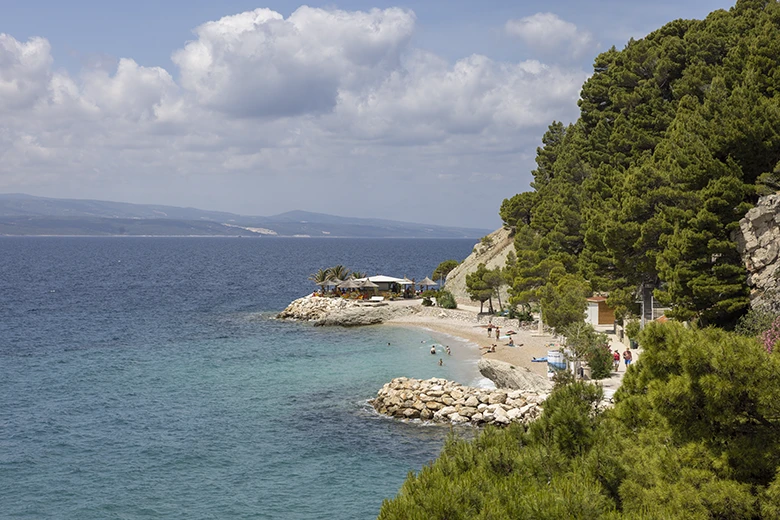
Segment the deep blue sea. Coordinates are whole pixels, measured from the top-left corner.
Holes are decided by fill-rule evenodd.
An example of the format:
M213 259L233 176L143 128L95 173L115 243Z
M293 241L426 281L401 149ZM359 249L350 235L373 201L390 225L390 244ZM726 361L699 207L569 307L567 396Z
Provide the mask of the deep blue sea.
M383 499L394 496L409 471L417 471L438 455L448 428L399 422L377 416L366 403L384 383L397 376L451 378L466 384L475 382L475 364L455 355L440 367L428 351L431 341L441 341L424 330L382 326L355 329L325 328L273 320L274 313L315 288L306 278L316 270L338 264L369 273L423 279L444 259L463 260L471 251L475 240L407 240L216 238L120 238L0 237L0 518L127 519L167 518L364 519L376 517Z

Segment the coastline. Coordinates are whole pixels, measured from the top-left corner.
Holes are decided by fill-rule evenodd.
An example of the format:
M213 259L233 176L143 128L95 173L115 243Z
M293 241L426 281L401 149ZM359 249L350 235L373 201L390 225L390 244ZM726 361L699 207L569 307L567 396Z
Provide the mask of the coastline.
M532 362L532 358L546 357L549 343L554 343L556 338L549 334L537 336L535 332L518 328L516 320L509 320L505 318L485 315L481 316L473 310L460 308L451 310L434 307L421 307L421 311L417 313L394 317L384 322L384 324L406 326L421 328L458 339L463 342L478 346L478 353L475 359L485 358L503 361L513 366L525 368L534 373L546 377L547 363ZM486 327L489 321L501 327L502 335L500 340L488 336ZM513 335L515 347L507 346L508 339L503 332L512 330L517 333ZM496 353L486 353L486 347L496 343ZM406 302L390 302L391 304L410 305Z
M517 320L510 320L506 318L479 314L477 308L459 305L459 309L449 310L436 307L421 307L421 311L411 314L397 316L384 322L384 324L420 328L483 347L497 343L496 353L486 353L484 348L480 349L476 359L484 358L502 361L518 368L524 368L547 379L547 363L532 362L533 358L547 357L548 345L559 343L561 339L550 333L539 335L535 330L525 330L517 327ZM612 371L609 378L591 381L603 388L605 401L609 403L619 387L626 372L626 367L621 360L618 371ZM513 335L515 347L506 346L508 340L503 333L500 341L488 337L486 327L489 321L500 326L502 331L513 330L517 333ZM607 332L610 350L624 351L627 347L612 333ZM634 364L641 357L642 349L631 349ZM391 304L412 305L408 302L390 302ZM477 370L477 377L489 380Z
M368 325L387 325L422 329L434 335L439 334L443 336L442 346L449 344L455 355L452 359L474 367L473 376L464 375L463 382L472 386L489 387L493 384L510 388L524 388L529 379L522 374L528 374L532 380L548 382L546 362L535 362L534 359L546 358L549 350L559 350L562 339L550 333L539 334L535 328L521 328L516 320L479 313L479 307L461 304L457 309L446 309L439 307L423 307L420 300L401 300L377 302L349 302L341 299L315 298L308 296L293 301L277 318L309 321L316 325L338 325L348 327ZM627 368L621 363L618 370L611 372L610 377L593 382L603 388L605 401L610 402L621 382ZM619 341L612 331L601 329L607 336L610 350L625 351L628 347ZM500 327L502 333L499 339L487 334L488 323ZM483 360L496 362L484 367L475 366ZM449 357L442 348L437 354L443 360ZM638 359L642 349L632 351L635 363ZM512 337L514 346L509 346L508 331L513 331ZM486 351L491 345L495 345L495 352ZM484 374L480 368L489 370L491 375Z

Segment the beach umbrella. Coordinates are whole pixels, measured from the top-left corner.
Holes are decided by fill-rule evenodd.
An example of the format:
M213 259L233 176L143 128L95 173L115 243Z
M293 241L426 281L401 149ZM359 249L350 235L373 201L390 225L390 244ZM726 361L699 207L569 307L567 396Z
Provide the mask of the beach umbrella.
M420 282L417 284L421 287L432 287L438 285L437 283L432 280L428 277L427 277Z
M369 279L364 280L360 285L361 288L377 288L380 286L375 283L374 283Z
M401 285L407 286L410 285L414 285L414 282L405 277L404 277L402 281L401 282L397 282Z
M353 289L360 288L361 286L360 282L354 279L349 279L345 281L338 284L337 287L340 289Z

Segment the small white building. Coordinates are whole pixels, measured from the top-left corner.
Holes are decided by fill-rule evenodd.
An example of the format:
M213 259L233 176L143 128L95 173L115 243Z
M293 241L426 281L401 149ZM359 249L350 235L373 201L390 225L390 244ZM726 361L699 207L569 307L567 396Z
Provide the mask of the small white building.
M615 321L615 315L614 310L609 307L606 302L607 298L603 296L594 296L587 299L586 323L588 323L595 327L606 325L613 325Z

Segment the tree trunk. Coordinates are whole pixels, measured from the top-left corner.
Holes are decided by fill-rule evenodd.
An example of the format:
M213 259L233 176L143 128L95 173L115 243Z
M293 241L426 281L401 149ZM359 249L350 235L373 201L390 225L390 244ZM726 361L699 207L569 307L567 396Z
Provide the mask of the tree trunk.
M496 293L498 300L499 311L500 310L503 308L500 297L500 287L496 289Z
M494 314L494 311L492 303L492 298L491 296L488 300L489 304L489 312L490 314Z
M480 300L480 314L484 313L483 312L483 307L484 301L482 300Z

